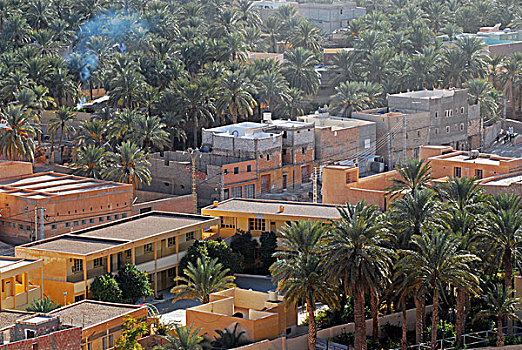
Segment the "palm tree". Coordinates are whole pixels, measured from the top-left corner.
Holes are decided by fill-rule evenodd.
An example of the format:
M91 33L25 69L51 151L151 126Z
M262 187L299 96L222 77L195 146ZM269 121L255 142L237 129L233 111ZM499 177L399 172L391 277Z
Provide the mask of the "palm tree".
M319 87L320 80L319 75L315 70L315 66L319 63L313 52L303 47L296 47L295 49L285 52L285 57L286 61L284 63L282 72L289 84L291 88L297 88L301 90L307 95L311 95L316 93Z
M215 339L210 345L215 349L232 349L248 344L248 341L241 338L246 334L246 331L238 331L238 327L239 323L236 322L231 332L227 327L224 331L218 329L216 332L218 335Z
M366 349L366 324L364 306L366 293L378 293L381 285L390 280L391 264L395 253L388 247L390 243L390 237L386 230L383 230L380 224L381 219L377 205L368 206L363 202L359 202L355 205L348 203L343 207L338 208L340 220L332 222L333 228L326 240L325 258L328 265L328 270L332 277L343 281L345 287L354 300L355 328L355 350ZM376 318L374 331L379 329Z
M1 118L7 122L6 128L0 131L0 151L3 156L10 160L34 160L34 138L36 134L36 131L31 122L35 119L29 114L26 108L20 105L8 105L6 109L1 114Z
M83 145L80 147L75 149L74 156L74 160L71 166L74 170L75 175L98 179L102 179L105 168L105 160L107 153L103 147L99 147L92 144L87 145Z
M332 113L345 117L351 117L353 111L356 111L368 108L370 101L370 96L367 94L364 83L353 81L348 81L341 84L335 88L336 94L331 97Z
M265 106L269 110L277 107L280 103L284 103L288 98L288 93L289 89L288 84L283 75L276 70L269 70L260 76L256 84L257 88L257 94L260 100Z
M26 309L26 311L45 313L51 312L52 311L61 307L61 305L54 302L47 296L45 298L41 299L34 299L31 303Z
M477 245L483 237L483 230L484 222L481 218L481 214L485 211L484 198L481 194L482 190L476 182L474 178L452 178L438 187L437 190L442 199L446 201L445 211L449 216L446 222L448 227L455 237L460 241L459 250L463 252L477 251ZM469 290L457 288L457 303L456 307L457 311L455 328L456 332L456 343L459 347L462 342L462 336L465 329L466 315L468 310L464 309L469 302Z
M468 97L470 104L480 104L481 117L487 117L492 118L496 117L498 112L499 106L498 102L496 98L499 96L499 92L493 87L491 83L486 80L482 79L473 79L467 81L463 86L468 89Z
M145 184L150 184L151 178L151 174L148 167L150 164L146 159L146 157L142 150L135 144L130 141L126 141L116 147L116 152L109 152L107 156L107 168L104 172L104 177L110 180L134 185L133 186L134 190Z
M465 70L464 75L468 78L481 78L485 77L489 59L489 55L484 43L481 39L470 36L465 36L465 37L457 39L455 43L459 49L464 59L464 64Z
M438 314L440 293L447 286L453 286L467 290L478 291L478 287L479 279L470 268L471 263L478 260L478 257L472 254L460 252L458 248L460 242L448 232L434 232L430 234L423 233L421 236L414 236L412 240L413 249L408 251L406 255L398 262L397 266L401 273L403 273L412 285L419 285L418 292L423 294L426 290L430 290L433 296L431 347L433 349L437 349L437 326L439 322Z
M425 162L424 160L414 159L410 159L404 163L401 163L397 169L397 171L400 177L394 178L391 179L392 183L386 190L389 195L393 198L404 193L412 193L416 190L423 189L430 180L431 178L431 167L430 162Z
M255 107L257 103L250 92L254 89L253 85L238 71L226 71L220 81L218 89L217 110L223 113L228 112L232 117L232 121L234 124L238 122L238 117L252 115Z
M522 302L522 298L518 297L512 297L514 291L506 287L500 283L488 286L487 293L481 297L488 309L479 311L476 316L478 318L484 318L495 317L496 319L497 338L496 345L498 347L504 347L503 323L503 319L506 318L514 320L522 321L516 313L521 310L519 306Z
M140 144L145 153L150 153L152 146L163 151L163 147L169 143L169 133L165 130L166 126L159 117L146 115L144 116L138 116L134 129L133 136L134 141Z
M294 48L300 47L308 49L314 51L319 51L321 48L321 40L322 36L321 32L319 28L313 25L307 20L302 20L299 24L290 38L290 42Z
M137 119L142 117L137 110L128 109L124 109L114 114L114 117L110 116L112 120L111 123L111 133L115 136L123 140L127 140L134 132L137 125ZM106 111L110 113L110 110ZM103 117L102 120L106 120Z
M282 24L280 20L275 16L271 16L265 21L264 22L264 32L266 32L269 37L270 45L270 52L274 52L273 53L277 52L277 47L278 37L281 30Z
M189 326L180 326L174 323L174 335L168 335L166 338L170 344L166 346L158 346L154 347L154 350L203 350L202 344L204 341L204 337L198 334L202 328L193 328L193 323Z
M60 107L56 113L55 111L55 117L51 119L49 124L49 128L52 134L60 129L59 144L58 148L63 152L62 148L63 136L70 137L75 133L75 128L70 124L76 120L76 115L70 107Z
M100 120L83 121L80 125L78 135L75 139L76 144L80 145L85 144L94 144L99 147L103 145L106 141L108 130L108 122Z
M324 226L319 222L312 222L308 220L289 223L280 229L279 245L281 250L273 254L277 260L270 268L273 282L291 305L304 299L309 321L308 336L308 350L314 350L317 336L317 328L315 320L315 304L320 301L332 304L334 299L331 287L326 279L326 272L323 258L320 253L322 239L325 233Z
M234 281L235 277L229 274L231 270L223 267L223 264L219 263L217 258L211 259L207 257L198 257L195 266L192 262L188 262L187 268L183 270L184 276L177 276L175 281L180 283L171 289L173 296L173 302L183 298L196 299L202 303L208 303L210 294L219 291L235 287Z
M499 79L503 87L503 92L505 96L509 96L512 106L512 118L516 120L516 97L519 90L518 86L520 86L521 76L520 70L522 66L522 53L516 53L504 59L501 65L501 69L499 75Z

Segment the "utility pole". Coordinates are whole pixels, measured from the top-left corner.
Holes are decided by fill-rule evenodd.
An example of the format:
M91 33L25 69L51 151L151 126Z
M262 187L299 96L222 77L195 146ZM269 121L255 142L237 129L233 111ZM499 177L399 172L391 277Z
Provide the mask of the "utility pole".
M407 137L406 118L406 114L404 114L403 117L403 153L404 161L406 164L407 158Z
M191 157L192 167L192 193L194 200L194 214L197 214L198 203L197 199L196 182L196 159L200 153L198 148L194 149L189 148L188 151Z
M387 136L387 144L388 162L388 170L391 170L392 168L392 161L391 144L391 133L392 132L388 131Z
M40 226L39 239L44 239L45 235L44 234L44 213L45 209L42 207L40 207Z
M316 166L314 166L313 181L313 203L317 203L318 201L318 167Z
M36 205L34 209L35 220L34 239L37 240L38 238L38 209Z

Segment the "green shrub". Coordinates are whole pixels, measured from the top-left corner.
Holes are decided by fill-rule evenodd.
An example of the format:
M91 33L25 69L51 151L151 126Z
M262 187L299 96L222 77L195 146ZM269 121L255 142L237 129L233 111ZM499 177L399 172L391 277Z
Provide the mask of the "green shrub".
M122 302L122 292L115 278L109 273L102 275L95 278L89 289L92 294L94 300L119 303Z

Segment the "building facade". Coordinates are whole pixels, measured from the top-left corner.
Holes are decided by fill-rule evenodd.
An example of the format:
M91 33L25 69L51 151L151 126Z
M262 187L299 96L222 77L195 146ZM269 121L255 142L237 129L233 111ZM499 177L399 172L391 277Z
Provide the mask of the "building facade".
M318 164L322 164L340 161L348 161L355 165L358 165L362 172L366 172L370 171L370 166L373 161L373 157L376 153L376 123L374 122L352 118L346 118L331 116L327 113L321 113L298 117L298 120L310 123L314 123L315 139L315 159Z
M236 288L232 288L214 293L209 295L210 303L186 309L186 324L201 329L200 334L210 339L217 336L216 330L231 329L237 324L238 329L245 332L244 336L248 341L255 342L267 339L271 340L291 333L292 329L297 323L297 305L291 305L282 297L275 293L266 293Z
M41 260L23 259L12 257L6 257L0 256L0 309L16 309L23 310L31 304L34 299L43 299L43 264Z
M410 158L417 158L419 147L426 145L446 145L461 150L467 150L480 147L480 105L469 105L467 89L452 89L448 90L425 90L388 95L388 107L362 111L353 113L354 118L372 121L377 123L377 154L385 158L390 169L402 160Z
M342 1L335 1L330 3L308 2L300 3L298 9L299 14L309 20L314 25L321 29L322 33L329 34L340 28L347 27L349 22L354 19L366 15L366 8L357 6L356 2Z
M201 209L201 214L219 218L219 222L212 226L209 230L205 232L205 236L213 235L223 238L227 238L232 236L239 231L250 231L253 236L258 237L264 232L276 232L283 226L289 222L301 220L308 220L326 222L338 219L340 216L336 205L331 205L301 202L279 201L255 199L245 199L233 198Z
M115 273L126 263L131 263L148 274L155 292L173 286L173 280L177 275L179 262L195 239L201 239L204 230L219 223L219 219L205 216L159 212L149 212L121 220L16 247L15 254L17 258L41 259L43 263L43 283L45 294L57 303L64 304L80 301L89 297L89 287L95 278L106 273Z

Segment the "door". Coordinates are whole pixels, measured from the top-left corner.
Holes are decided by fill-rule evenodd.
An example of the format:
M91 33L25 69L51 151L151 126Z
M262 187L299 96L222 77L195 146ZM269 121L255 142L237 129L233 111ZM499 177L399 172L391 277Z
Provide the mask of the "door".
M269 193L270 191L270 175L262 175L261 178L261 193Z
M287 174L283 174L282 181L282 187L285 191L287 188L287 176L288 176Z
M308 166L304 166L301 168L302 182L303 183L305 183L310 181L310 175Z

